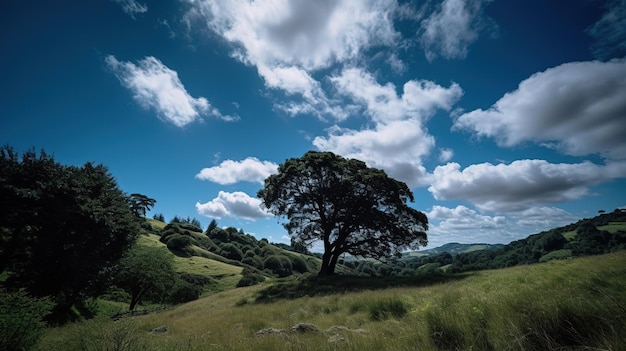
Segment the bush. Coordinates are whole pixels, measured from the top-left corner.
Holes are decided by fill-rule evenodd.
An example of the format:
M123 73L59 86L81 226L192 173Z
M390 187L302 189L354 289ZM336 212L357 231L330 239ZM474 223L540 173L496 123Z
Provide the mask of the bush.
M246 268L242 271L243 276L240 280L237 285L237 287L251 286L264 281L265 277L262 275L254 272L247 268Z
M262 259L258 256L247 256L243 258L242 263L255 267L259 269L263 269L264 267L264 265Z
M221 246L222 252L222 256L226 257L227 258L239 261L241 261L242 257L242 253L240 249L236 246L234 244L228 243Z
M8 351L29 349L35 345L43 334L45 329L45 325L43 318L51 312L54 303L47 299L38 299L30 297L22 290L16 292L8 293L4 291L0 292L0 349Z
M292 274L292 266L291 262L287 257L280 255L273 255L266 258L264 262L264 267L270 270L271 272L279 277L284 277L288 276Z
M189 246L191 245L191 239L190 237L178 234L172 234L167 240L167 245L168 249L172 250L176 250L183 251Z
M303 258L299 256L296 256L292 257L292 266L294 271L301 273L305 273L309 271L307 264Z
M199 298L202 291L202 286L195 285L188 282L182 279L178 279L175 284L168 293L167 297L165 302L172 304L178 304L187 302L195 300Z

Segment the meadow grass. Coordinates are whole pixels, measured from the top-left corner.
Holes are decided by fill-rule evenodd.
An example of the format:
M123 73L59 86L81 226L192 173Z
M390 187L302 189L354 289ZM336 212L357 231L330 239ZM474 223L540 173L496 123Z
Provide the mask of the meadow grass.
M107 320L88 321L49 329L39 345L39 350L113 350L95 342L86 346L81 344L81 336L94 335L90 340L108 340L109 344L128 345L117 350L427 350L626 350L626 251L610 254L481 272L456 280L415 287L404 286L301 297L261 303L253 302L269 283L226 291L158 313L126 319L118 322ZM312 323L321 331L302 333L285 331L299 323ZM273 328L284 331L255 336L258 330ZM169 327L167 333L151 333L152 329L165 325Z
M607 231L611 233L615 233L619 231L626 231L626 222L610 222L609 224L602 226L600 226L596 227L600 230L604 230Z

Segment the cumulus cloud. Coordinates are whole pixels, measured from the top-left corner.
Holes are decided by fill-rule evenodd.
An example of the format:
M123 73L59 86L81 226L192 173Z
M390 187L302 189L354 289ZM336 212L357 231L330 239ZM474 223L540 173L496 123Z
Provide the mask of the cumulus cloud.
M355 130L336 127L330 128L328 137L317 136L312 142L319 150L330 151L348 158L355 158L366 162L368 166L384 169L390 176L406 183L411 186L424 185L428 183L430 179L428 173L421 162L421 158L429 153L435 143L434 137L425 132L420 123L413 120L393 121L388 124L380 124L372 129Z
M356 59L364 51L374 46L391 46L398 40L399 34L394 30L392 16L397 6L396 0L323 0L319 1L295 0L225 1L199 0L189 1L190 9L186 16L189 25L201 21L212 31L234 46L233 56L246 64L255 66L267 87L281 90L290 95L300 95L303 101L277 105L280 109L290 114L309 113L320 115L331 115L340 119L345 118L345 113L334 105L316 80L312 78L312 73L336 64Z
M141 4L135 0L111 0L114 2L120 5L125 13L129 15L131 18L135 19L135 15L137 14L144 13L148 11L148 9L147 5L143 4Z
M332 63L355 58L364 50L374 45L389 45L395 42L399 34L394 30L391 15L397 5L395 0L323 0L317 1L295 0L224 1L198 0L190 2L191 8L187 15L188 22L199 19L205 22L210 29L241 49L237 54L242 61L261 67L281 67L294 66L309 70L314 70L327 67Z
M537 207L531 207L514 215L517 219L517 224L522 227L537 228L539 229L535 231L543 230L547 228L552 228L568 224L576 221L578 218L567 212L559 208L544 206Z
M453 128L457 130L471 130L479 136L493 137L499 145L510 147L526 141L538 142L567 154L577 156L597 154L613 160L626 159L626 91L626 59L620 59L607 62L596 61L567 63L536 74L520 83L518 89L505 95L487 110L478 109L461 115L455 120Z
M439 56L449 59L460 58L465 58L468 52L468 48L478 37L480 30L484 27L483 10L484 5L492 0L444 0L438 9L421 22L420 36L420 41L425 51L426 56L430 61Z
M427 132L424 123L438 109L449 110L462 94L461 88L455 83L446 88L429 81L410 81L404 84L402 94L398 96L395 85L389 83L385 85L378 84L370 74L360 69L352 68L343 71L340 75L332 77L331 80L341 94L350 98L354 103L354 108L360 109L374 122L374 126L358 130L335 126L329 129L327 137L317 136L312 143L320 150L331 151L346 157L363 160L371 167L382 168L391 176L413 186L428 184L430 176L422 164L422 158L430 154L435 145L435 138Z
M278 165L272 162L266 161L262 161L253 157L249 157L241 161L225 160L220 165L202 169L195 177L202 180L208 180L223 185L236 183L240 181L257 182L262 184L267 177L277 172Z
M439 161L443 163L447 162L453 158L454 152L452 149L446 148L441 148L440 150L439 157Z
M616 57L624 57L626 54L626 0L610 0L605 2L606 11L602 17L586 31L596 40L593 46L593 52L596 57L600 59L608 59Z
M626 163L610 163L606 165L597 165L590 162L584 162L576 164L553 164L543 160L520 160L511 163L494 165L489 163L485 163L472 165L462 170L458 163L449 163L443 166L437 166L433 174L433 183L428 189L437 200L463 199L470 202L482 210L501 212L522 211L534 206L578 199L589 194L589 187L596 184L613 179L626 177Z
M429 243L434 247L450 242L471 243L507 243L515 239L515 233L511 231L510 220L503 216L490 216L481 214L474 210L462 205L452 208L436 205L426 214L429 219Z
M435 205L430 211L426 213L430 223L429 234L429 241L433 247L450 242L471 243L501 243L506 244L510 242L544 230L568 224L576 220L576 217L559 208L542 206L538 207L530 207L523 211L505 215L487 215L462 205L451 208Z
M118 61L114 56L110 55L105 58L106 63L123 85L131 91L135 100L144 108L154 110L160 118L177 126L182 127L199 119L204 115L208 115L228 121L236 120L237 117L223 115L203 97L195 98L189 94L180 80L176 71L170 69L159 60L151 56L145 58L139 61L137 65L131 62Z
M199 214L210 218L220 219L226 217L230 217L241 218L251 220L256 220L274 216L267 212L262 206L261 200L250 196L243 192L228 192L220 191L217 197L210 201L205 203L197 202L195 206Z
M339 93L350 97L356 102L363 105L367 114L371 117L373 121L382 123L397 120L411 118L423 120L432 115L437 109L450 110L452 106L463 94L461 87L453 82L448 89L431 81L423 80L410 80L403 85L402 95L398 96L395 85L391 83L380 85L371 74L359 68L349 68L344 70L341 75L330 77Z

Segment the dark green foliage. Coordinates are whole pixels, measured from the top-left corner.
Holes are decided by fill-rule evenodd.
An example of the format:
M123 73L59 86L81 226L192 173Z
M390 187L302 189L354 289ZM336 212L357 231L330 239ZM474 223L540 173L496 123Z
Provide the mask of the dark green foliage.
M195 300L199 298L203 290L202 286L192 284L182 279L176 279L174 284L167 292L166 297L163 301L172 304L178 304L187 302Z
M214 219L212 219L207 228L205 232L208 237L212 231L217 228L218 228L218 224L216 220Z
M214 228L210 233L209 238L217 242L228 242L229 238L229 234L224 229L220 228Z
M264 268L263 261L259 256L247 256L242 259L242 263L252 266L259 269L263 269Z
M172 250L185 251L192 243L192 239L188 236L183 235L179 234L173 234L167 237L167 239L166 244L168 249Z
M244 268L242 272L243 276L240 280L237 285L237 287L251 286L259 283L265 281L265 276L261 275L263 274L256 273L248 268Z
M273 255L266 258L264 262L264 268L268 269L279 277L285 277L292 274L292 266L291 262L288 257L280 255Z
M138 217L145 217L146 211L150 210L155 204L157 201L147 196L142 194L135 193L128 196L128 202L130 207L134 214Z
M292 256L291 258L293 270L299 273L305 273L309 271L309 267L307 265L305 260L300 256Z
M0 271L12 272L4 284L9 289L25 288L34 297L50 296L56 304L50 319L61 321L68 317L72 306L104 291L109 270L135 241L139 232L138 221L129 207L126 196L117 186L115 179L104 166L88 163L81 167L61 165L42 151L39 155L31 151L24 153L21 158L9 146L0 149L0 197L4 206L0 211Z
M235 260L240 261L242 260L242 253L240 249L235 245L231 243L227 243L221 246L222 254L224 257Z
M114 282L116 286L123 289L130 294L131 298L129 309L131 312L144 298L153 299L162 295L170 289L176 282L176 276L173 267L173 258L166 250L161 248L143 247L138 246L134 248L122 259L117 267Z
M164 218L163 214L159 213L160 214L155 214L153 217L154 220L159 220L157 221L165 222L165 216Z
M293 158L280 165L277 174L272 175L265 180L265 187L257 193L271 213L287 218L284 226L292 237L305 247L317 241L321 241L325 247L320 275L333 275L338 261L343 252L357 256L379 258L400 254L403 250L426 245L428 224L425 214L408 206L407 201L414 201L413 194L406 184L391 178L382 170L367 167L364 162L353 159L347 159L329 152L317 152L311 151L299 158Z
M46 325L42 319L52 311L53 303L48 299L40 299L29 297L25 291L20 290L10 293L0 290L0 350L11 351L27 350L34 346L43 334Z

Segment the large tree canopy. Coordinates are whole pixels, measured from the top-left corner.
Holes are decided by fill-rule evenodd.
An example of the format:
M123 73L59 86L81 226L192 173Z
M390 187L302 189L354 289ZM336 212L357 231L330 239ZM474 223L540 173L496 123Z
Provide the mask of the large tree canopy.
M354 159L347 159L329 152L319 152L311 151L299 158L291 158L279 166L278 173L266 178L264 187L257 194L271 213L287 218L284 226L292 237L306 245L310 245L317 240L322 241L324 246L323 260L320 275L333 275L339 256L344 253L365 257L380 258L398 254L405 249L416 249L427 244L428 221L425 214L408 206L407 201L414 201L414 196L406 184L389 177L383 170L367 167L364 162Z
M116 181L104 166L88 163L81 167L61 165L43 152L39 155L32 151L26 152L20 157L11 147L2 147L0 151L0 196L2 207L0 211L0 272L8 273L8 279L0 285L10 289L24 288L31 294L38 297L51 296L55 306L54 315L61 318L75 304L90 296L97 294L110 270L135 241L139 230L136 218L130 208L126 196L117 186Z

